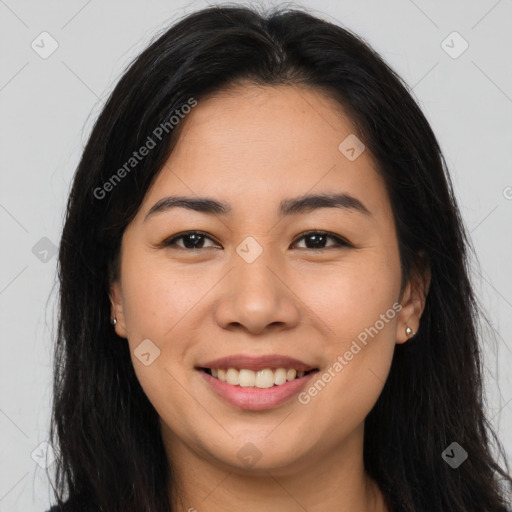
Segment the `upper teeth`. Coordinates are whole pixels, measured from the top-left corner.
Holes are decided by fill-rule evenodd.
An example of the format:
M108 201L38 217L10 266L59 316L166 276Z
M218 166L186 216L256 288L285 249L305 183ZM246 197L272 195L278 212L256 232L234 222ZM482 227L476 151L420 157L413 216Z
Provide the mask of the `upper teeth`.
M269 368L256 371L257 372L247 369L242 369L238 370L233 368L223 369L211 369L212 375L220 380L232 385L237 385L244 387L271 388L274 385L281 385L288 381L304 376L305 372L301 371L298 372L294 369L277 368L275 371Z

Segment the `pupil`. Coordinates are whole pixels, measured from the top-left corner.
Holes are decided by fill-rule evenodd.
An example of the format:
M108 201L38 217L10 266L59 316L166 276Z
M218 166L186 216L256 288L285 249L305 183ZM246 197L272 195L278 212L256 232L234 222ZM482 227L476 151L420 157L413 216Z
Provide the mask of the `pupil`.
M324 234L313 234L306 237L306 245L308 248L312 248L321 246L325 241L326 235ZM308 245L307 240L313 240L313 244L309 244Z
M183 242L185 247L195 249L193 248L198 248L200 244L203 240L203 235L197 234L188 234L190 235L185 235L183 238ZM195 238L195 241L191 243L187 243L189 242L187 241L191 239L194 240Z

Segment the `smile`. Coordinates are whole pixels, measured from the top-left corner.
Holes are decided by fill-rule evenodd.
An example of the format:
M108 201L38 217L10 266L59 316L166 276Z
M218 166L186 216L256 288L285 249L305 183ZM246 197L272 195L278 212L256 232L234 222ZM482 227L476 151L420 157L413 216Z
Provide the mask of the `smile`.
M290 401L306 387L312 376L318 373L318 369L298 372L294 369L277 368L274 372L269 368L256 371L230 368L226 370L217 368L217 378L212 375L215 370L204 368L196 368L207 384L207 389L212 391L225 402L236 408L251 411L263 411L275 408ZM248 384L254 381L254 384L242 386L240 382ZM233 384L227 382L228 375L230 380ZM227 380L220 380L223 376Z
M220 368L204 368L202 370L217 379L230 385L248 388L253 388L266 389L275 386L281 386L288 382L304 377L305 375L318 370L298 371L293 368L288 369L284 368L279 368L275 369L267 368L258 371L254 371L250 369Z

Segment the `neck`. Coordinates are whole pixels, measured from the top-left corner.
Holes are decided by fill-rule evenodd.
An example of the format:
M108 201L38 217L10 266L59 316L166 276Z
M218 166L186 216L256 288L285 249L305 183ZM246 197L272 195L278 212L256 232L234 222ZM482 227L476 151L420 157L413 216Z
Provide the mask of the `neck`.
M323 453L312 453L303 459L279 468L244 468L230 465L202 456L191 450L168 432L163 432L167 453L172 463L174 480L170 485L173 504L172 510L176 512L224 512L228 510L243 510L247 512L266 510L278 510L282 512L297 512L307 510L318 512L336 511L359 512L387 512L382 495L377 485L364 471L363 456L363 425L340 445Z

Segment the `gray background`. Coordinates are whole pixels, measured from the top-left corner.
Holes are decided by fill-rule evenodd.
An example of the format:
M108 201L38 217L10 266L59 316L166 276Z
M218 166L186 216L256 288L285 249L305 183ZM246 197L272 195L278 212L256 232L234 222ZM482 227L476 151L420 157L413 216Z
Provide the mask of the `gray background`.
M59 240L65 202L70 181L85 142L106 97L123 70L157 32L179 16L207 5L203 2L71 0L66 2L44 1L0 0L0 79L1 159L0 218L2 241L0 273L0 311L2 328L0 367L0 511L45 511L51 500L40 443L47 440L51 398L51 373L52 341L55 328L55 250ZM512 249L510 222L512 215L512 131L511 0L451 1L392 0L387 2L352 0L337 2L324 0L299 4L310 7L313 13L354 30L372 44L409 84L437 135L451 171L462 212L478 256L473 274L476 290L497 333L498 344L485 343L484 348L489 416L510 458L512 454L512 339L512 271L510 265ZM51 49L52 40L40 34L46 30L58 44L56 52L44 59L31 47L32 41L40 53ZM470 44L466 51L454 59L445 50L458 55L464 42L452 36L442 43L455 30Z

